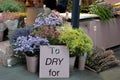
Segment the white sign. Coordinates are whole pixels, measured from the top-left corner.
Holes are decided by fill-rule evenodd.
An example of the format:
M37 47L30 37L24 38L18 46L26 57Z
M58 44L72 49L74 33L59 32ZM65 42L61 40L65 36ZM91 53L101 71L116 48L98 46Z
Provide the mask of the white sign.
M60 46L51 45L47 46L40 46L40 59L39 63L40 61L39 76L41 78L69 78L69 51L67 47L65 46Z

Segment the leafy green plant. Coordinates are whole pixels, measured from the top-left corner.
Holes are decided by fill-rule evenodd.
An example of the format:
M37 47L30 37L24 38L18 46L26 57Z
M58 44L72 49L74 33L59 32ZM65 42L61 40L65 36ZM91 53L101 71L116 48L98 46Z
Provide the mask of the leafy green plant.
M112 50L108 50L106 51L103 49L99 48L95 48L93 51L93 54L87 57L87 60L86 65L92 69L97 72L100 72L104 70L109 69L109 68L120 64L120 62L115 56L113 51Z
M85 6L81 5L80 8L80 13L88 13L89 11L89 6Z
M93 44L92 41L88 35L86 34L85 33L82 29L70 29L68 30L64 30L61 34L59 38L60 42L63 44L64 44L69 48L70 52L70 56L79 55L83 55L86 51L89 55L91 53Z
M73 6L72 5L72 0L68 0L68 6L67 7L68 11L70 11L71 13L72 9Z
M106 7L99 5L90 5L89 11L91 11L89 13L95 14L99 16L101 20L105 20L103 21L109 20L113 17L112 12Z
M13 0L4 0L0 2L0 12L4 12L2 11L9 12L7 11L12 12L24 12L25 10L25 5L23 3Z

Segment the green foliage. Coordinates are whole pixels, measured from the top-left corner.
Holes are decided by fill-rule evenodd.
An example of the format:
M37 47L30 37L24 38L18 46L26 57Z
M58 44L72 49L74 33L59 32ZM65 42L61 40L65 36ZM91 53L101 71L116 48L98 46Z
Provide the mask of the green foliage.
M68 11L70 11L71 13L72 9L72 0L68 0L68 6L67 7Z
M105 2L104 1L104 0L96 0L95 3Z
M81 4L80 9L80 13L88 13L89 11L89 6L82 6Z
M93 51L93 54L88 56L87 59L86 65L97 72L100 72L107 69L116 65L119 65L120 63L120 62L115 56L113 51L111 50L106 51L103 49L99 48L95 48Z
M75 55L83 55L86 51L89 55L91 53L93 44L92 41L88 35L84 33L85 32L81 29L71 29L67 30L64 30L61 34L59 38L59 39L61 43L66 45L69 49L70 51L70 55L74 56Z
M99 5L91 5L89 9L90 13L98 15L100 18L100 19L105 21L111 19L112 17L113 16L111 11L106 7Z
M0 12L6 11L13 12L24 12L25 10L25 5L23 3L13 0L4 0L0 2Z

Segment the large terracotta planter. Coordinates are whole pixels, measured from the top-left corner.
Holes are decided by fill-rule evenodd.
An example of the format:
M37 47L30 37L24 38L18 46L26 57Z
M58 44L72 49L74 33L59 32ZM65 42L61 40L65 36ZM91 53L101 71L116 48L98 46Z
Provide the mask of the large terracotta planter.
M38 66L38 56L34 56L30 57L31 56L26 56L27 69L28 71L33 73L37 72Z
M79 64L78 69L80 70L84 70L85 69L85 65L87 54L88 53L84 53L84 54L79 56L79 62L78 60Z

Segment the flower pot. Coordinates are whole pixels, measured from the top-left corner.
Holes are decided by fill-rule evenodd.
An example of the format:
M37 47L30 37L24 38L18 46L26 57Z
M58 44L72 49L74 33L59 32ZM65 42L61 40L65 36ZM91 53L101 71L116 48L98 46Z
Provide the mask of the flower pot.
M69 62L70 67L70 71L74 69L74 67L76 56L72 57L70 57L70 64Z
M6 26L8 29L8 37L12 37L11 36L16 29L17 29L18 24L18 20L16 19L14 20L7 20L4 22Z
M3 23L0 23L0 41L4 41L3 40L4 35L3 37L4 34L4 30L6 29Z
M16 19L14 20L7 20L4 22L6 26L9 30L13 30L17 29L18 24L18 20Z
M0 31L0 41L3 41L3 37L4 33L3 31Z
M34 56L30 57L31 56L26 56L27 69L28 71L33 73L37 72L38 66L38 56Z
M79 62L78 60L79 64L78 69L80 70L84 70L85 69L85 65L87 54L88 53L84 53L84 54L79 56Z

